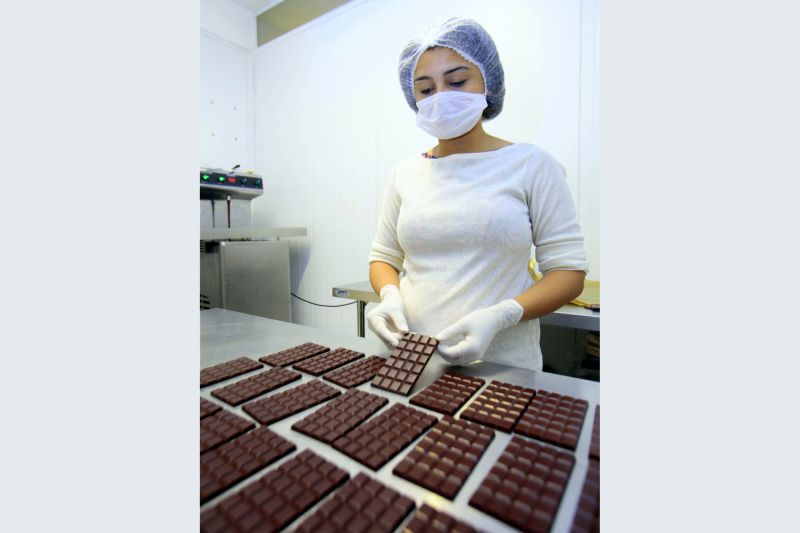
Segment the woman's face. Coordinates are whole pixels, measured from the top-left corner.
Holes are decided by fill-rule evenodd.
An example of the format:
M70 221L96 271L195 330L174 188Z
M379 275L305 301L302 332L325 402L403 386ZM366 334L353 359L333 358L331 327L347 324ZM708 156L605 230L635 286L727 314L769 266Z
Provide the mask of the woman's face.
M438 92L453 90L473 93L484 94L485 86L480 70L452 49L444 47L434 47L426 50L420 57L413 75L414 85L414 95L417 102Z

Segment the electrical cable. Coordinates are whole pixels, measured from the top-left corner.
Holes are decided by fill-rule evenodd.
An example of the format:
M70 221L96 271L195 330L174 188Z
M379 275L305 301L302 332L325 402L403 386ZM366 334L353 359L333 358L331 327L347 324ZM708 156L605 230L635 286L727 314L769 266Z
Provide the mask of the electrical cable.
M228 194L226 199L227 201L227 220L228 228L232 227L231 226L230 210L231 200L231 196L232 195Z
M349 303L336 305L332 305L320 304L309 301L302 298L293 293L289 293L292 294L290 295L302 301L312 305L323 307L342 307L352 305L356 303L358 301L354 301Z

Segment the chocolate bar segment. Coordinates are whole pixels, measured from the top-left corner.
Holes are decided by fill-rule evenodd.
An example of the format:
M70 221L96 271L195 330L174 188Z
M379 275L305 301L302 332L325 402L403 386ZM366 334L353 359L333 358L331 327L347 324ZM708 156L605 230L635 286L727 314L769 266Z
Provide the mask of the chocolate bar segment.
M505 432L510 432L536 393L535 390L498 381L494 381L460 414L460 418L474 421Z
M349 476L346 472L309 450L304 450L299 454L245 487L202 513L200 519L201 532L216 533L235 531L256 531L269 533L281 530L347 480Z
M600 460L600 430L599 426L600 420L600 407L601 406L597 405L595 411L592 433L590 450L589 454L590 458Z
M407 333L394 349L383 366L379 370L372 382L372 386L403 395L408 396L434 352L438 342L435 338L414 333Z
M395 474L449 499L453 500L494 437L494 431L479 424L463 420L457 420L447 414L433 428L393 470Z
M330 352L308 359L294 365L293 368L312 375L318 376L347 364L353 361L365 357L364 353L342 348L338 348Z
M575 451L588 405L588 401L543 390L539 390L514 428L514 432L570 449Z
M371 380L375 376L387 359L377 356L371 356L363 360L348 366L326 374L323 378L340 386L347 388L351 388L356 387Z
M268 364L272 366L285 367L317 355L330 351L328 347L309 342L259 358L259 361Z
M334 448L376 471L436 423L436 417L407 406L400 404L394 404L375 418L359 426L333 442Z
M242 417L224 410L200 420L200 452L202 454L220 445L241 435L255 427L254 423Z
M505 450L469 501L470 505L512 526L525 531L545 533L550 530L574 464L573 454L514 435Z
M239 358L212 366L201 370L200 375L200 388L208 386L252 371L260 368L264 365L246 357L239 357Z
M340 489L314 513L300 524L295 531L299 533L313 533L329 531L394 531L402 521L415 507L414 501L361 472Z
M429 386L409 400L410 404L421 406L444 414L453 415L485 384L485 380L452 372L448 372L441 376Z
M347 392L294 424L291 428L328 444L342 436L360 424L388 403L388 399L384 397L357 390L348 390Z
M301 374L288 369L276 367L233 383L224 387L215 390L211 392L212 396L216 397L233 406L237 406L243 403L282 386L297 380L301 379Z
M268 425L338 396L342 393L335 388L318 380L313 380L280 393L274 394L265 398L248 403L243 406L243 410L263 425Z
M269 429L262 426L201 456L200 468L201 472L200 499L201 503L205 502L296 449L295 445Z
M573 522L571 532L574 533L594 533L599 531L600 513L600 465L599 461L590 459L588 468L582 491Z
M220 406L206 399L201 397L200 400L200 419L202 419L219 411L222 409Z
M477 533L479 532L464 522L458 521L448 514L437 510L425 503L416 513L412 520L403 528L403 533L440 533L444 531L456 533Z

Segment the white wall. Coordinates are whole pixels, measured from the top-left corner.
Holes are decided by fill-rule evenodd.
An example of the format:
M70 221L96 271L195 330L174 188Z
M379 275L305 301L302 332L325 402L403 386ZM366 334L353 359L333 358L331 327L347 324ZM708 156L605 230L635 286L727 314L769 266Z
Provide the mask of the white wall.
M230 168L237 164L241 165L241 170L254 170L255 164L253 153L254 127L253 114L253 52L255 48L256 19L254 14L229 0L202 0L200 42L200 91L199 100L201 123L199 135L200 166Z
M476 18L495 39L506 74L507 93L503 114L484 126L490 133L517 142L535 142L554 154L565 167L587 241L593 277L599 277L597 198L592 180L596 178L591 149L582 146L596 141L591 126L594 122L593 99L585 95L594 83L593 74L584 78L589 85L582 86L582 72L595 72L592 44L595 20L594 2L506 0L498 1L355 0L310 23L261 46L255 53L255 166L265 179L265 195L254 207L255 225L306 226L310 236L292 247L292 283L296 294L329 305L343 302L330 296L333 285L368 279L367 259L385 186L392 166L401 159L431 147L436 141L416 128L413 111L407 106L397 80L397 59L405 42L428 25L454 15ZM322 309L294 302L295 322L348 333L355 332L355 309Z
M256 28L256 16L253 12L230 0L200 0L200 22L202 28L247 50L253 50L257 47Z

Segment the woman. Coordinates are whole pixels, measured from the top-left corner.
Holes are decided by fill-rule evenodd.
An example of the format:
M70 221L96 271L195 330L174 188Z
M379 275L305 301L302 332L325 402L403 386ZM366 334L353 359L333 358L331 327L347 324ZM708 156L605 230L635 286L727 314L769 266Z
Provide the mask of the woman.
M505 91L503 70L493 40L480 25L470 19L451 19L428 30L426 36L411 41L401 54L399 69L401 86L419 127L438 139L438 144L424 154L403 161L395 167L388 184L370 257L370 282L382 301L368 315L369 328L391 348L409 330L438 338L440 355L453 365L482 360L535 370L542 370L538 317L550 313L580 295L588 266L575 210L561 164L536 145L510 142L485 133L482 122L501 113ZM532 243L543 278L534 285L527 270Z

